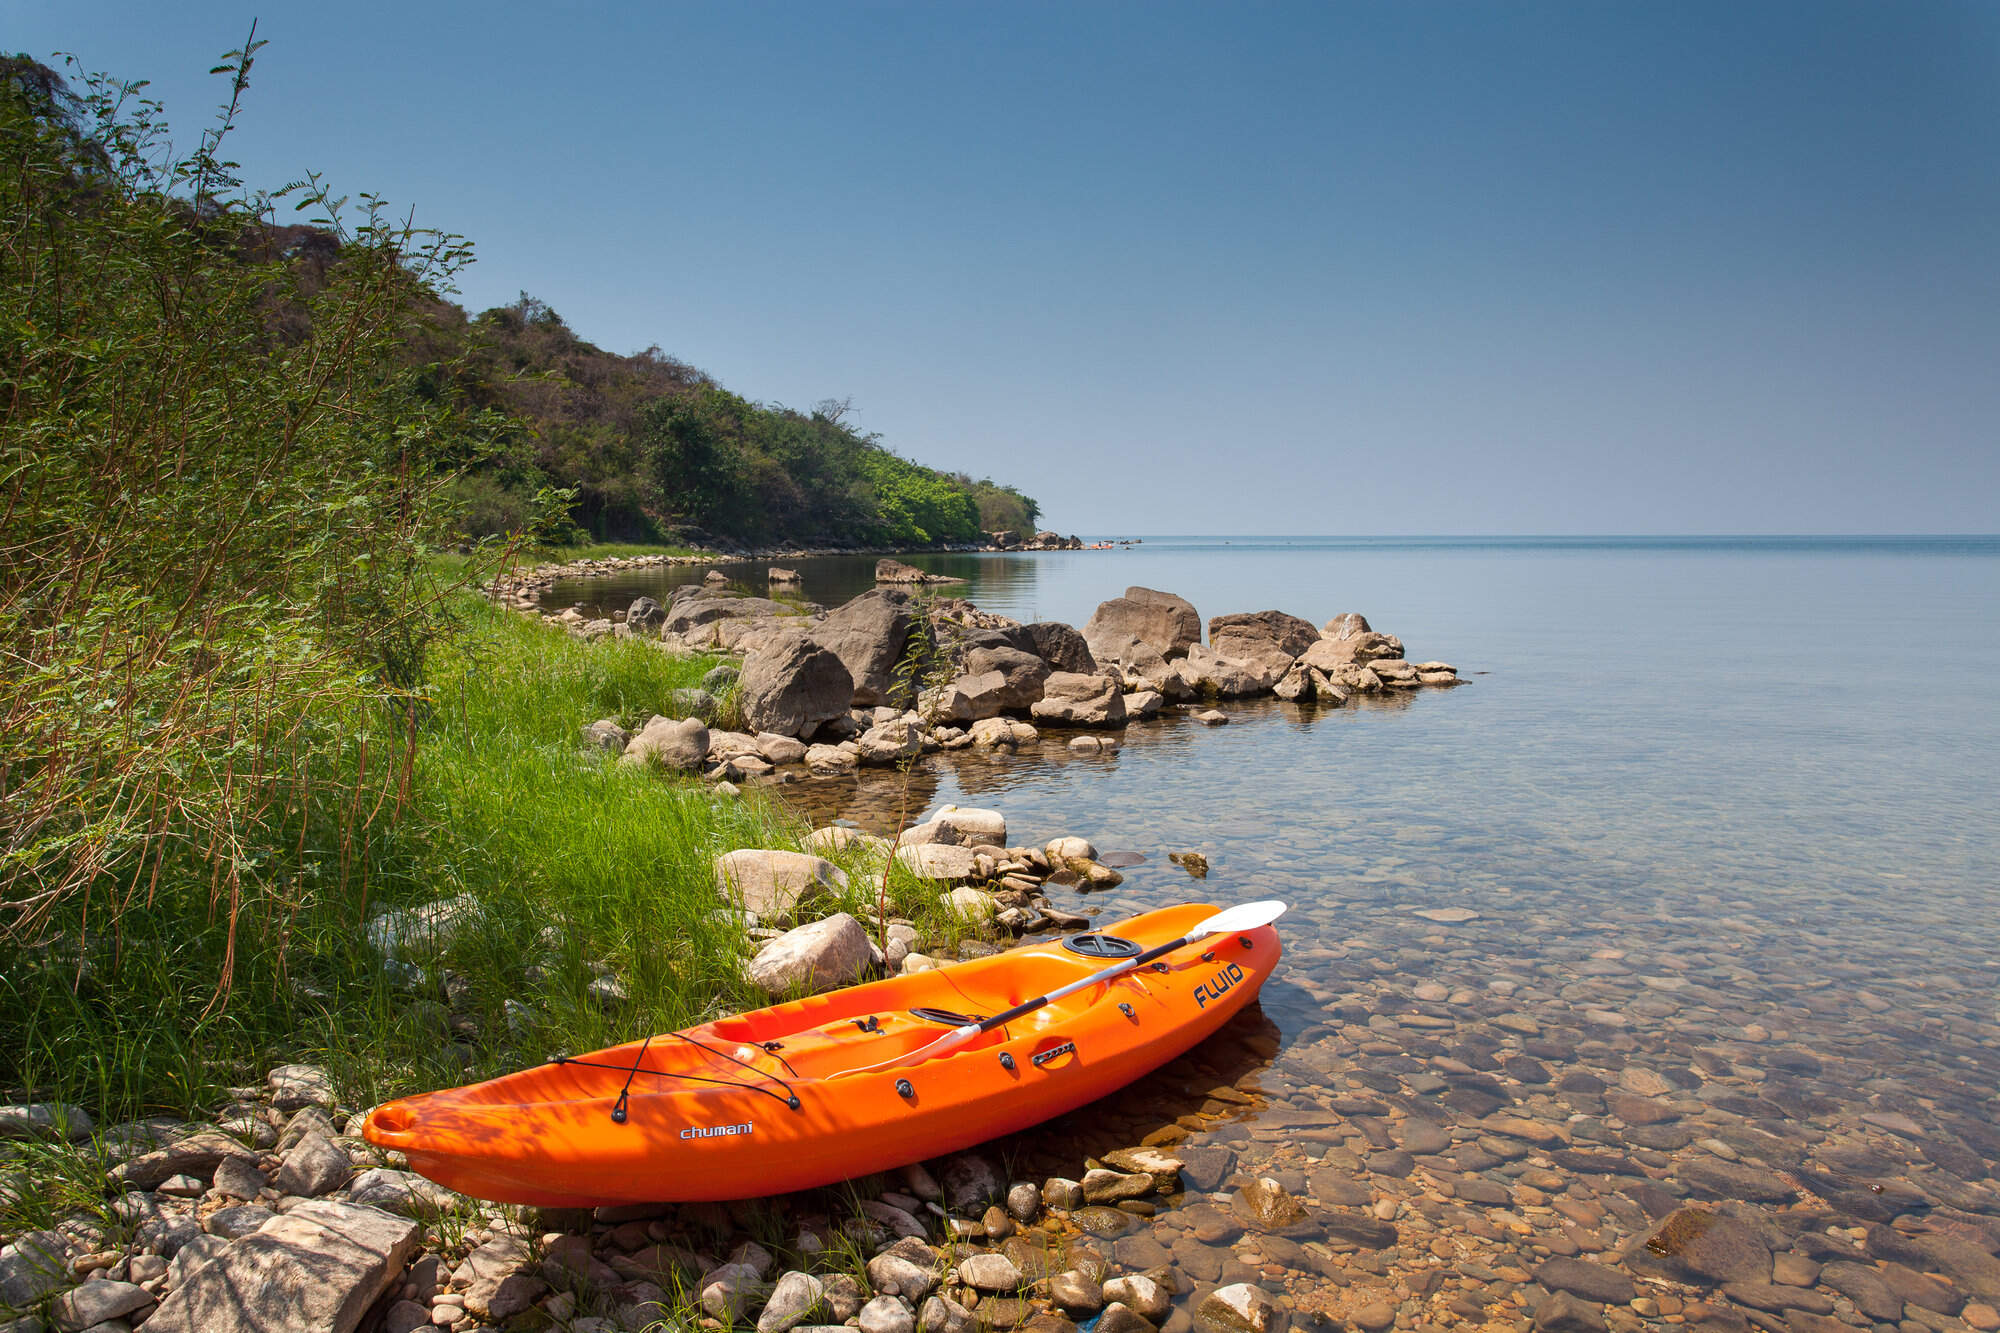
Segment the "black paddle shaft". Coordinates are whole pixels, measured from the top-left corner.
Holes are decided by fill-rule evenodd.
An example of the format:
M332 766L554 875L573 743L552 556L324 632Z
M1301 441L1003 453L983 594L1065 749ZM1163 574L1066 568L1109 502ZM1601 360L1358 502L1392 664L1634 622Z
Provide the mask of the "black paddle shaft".
M978 1025L979 1032L988 1032L1036 1011L1050 1002L1050 994L1043 994L1012 1008L981 1021ZM1184 936L1139 954L1139 955L1116 966L1116 973L1132 971L1193 941L1194 936Z

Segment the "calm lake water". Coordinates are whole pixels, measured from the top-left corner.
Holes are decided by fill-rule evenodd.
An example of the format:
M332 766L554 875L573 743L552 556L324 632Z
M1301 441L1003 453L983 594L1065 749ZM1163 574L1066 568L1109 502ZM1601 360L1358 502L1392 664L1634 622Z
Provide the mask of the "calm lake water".
M1812 1253L1828 1219L2000 1215L1994 1103L2000 1067L2000 539L1155 539L1118 551L912 558L968 582L952 591L993 612L1082 624L1098 602L1134 583L1185 595L1204 616L1276 607L1316 621L1359 610L1418 659L1451 661L1470 684L1334 710L1255 700L1226 704L1230 726L1208 729L1178 718L1128 729L1120 754L1072 758L1058 737L1013 759L936 761L920 779L924 798L1001 809L1018 844L1070 833L1147 857L1118 889L1064 905L1115 915L1174 900L1286 897L1288 966L1264 994L1257 1059L1205 1049L1190 1068L1254 1090L1248 1111L1184 1096L1188 1070L1150 1082L1066 1133L1107 1141L1174 1122L1330 1209L1328 1166L1364 1181L1402 1234L1388 1251L1324 1236L1328 1260L1255 1234L1191 1249L1184 1207L1109 1241L1129 1263L1168 1254L1197 1284L1262 1272L1304 1308L1341 1313L1366 1296L1426 1319L1474 1289L1526 1307L1542 1289L1490 1278L1578 1252L1616 1264L1678 1198L1764 1207ZM1494 1153L1496 1115L1541 1123L1572 1148L1612 1146L1632 1172L1573 1170L1546 1153ZM887 831L881 779L786 786L805 810ZM800 562L806 597L831 605L872 585L872 558ZM545 602L619 607L666 584L660 576L558 586ZM1368 1097L1380 1108L1300 1136L1297 1114ZM1201 850L1213 869L1201 884L1165 861L1176 850ZM1438 925L1417 911L1468 908L1473 920ZM723 568L761 592L762 564ZM1419 1129L1415 1171L1395 1148Z

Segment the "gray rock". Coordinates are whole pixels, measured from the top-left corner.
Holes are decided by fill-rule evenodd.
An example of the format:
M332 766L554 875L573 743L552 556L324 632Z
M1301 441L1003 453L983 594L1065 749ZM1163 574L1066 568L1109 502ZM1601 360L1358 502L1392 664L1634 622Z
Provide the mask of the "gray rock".
M24 1309L45 1297L70 1285L68 1266L71 1255L71 1242L58 1231L44 1230L22 1234L12 1243L0 1248L0 1304L14 1309Z
M856 740L857 756L864 765L891 766L922 753L925 739L923 728L913 721L900 717L871 726Z
M952 1213L962 1215L976 1215L990 1204L999 1200L1005 1192L1005 1181L989 1160L975 1153L958 1153L944 1161L938 1173L945 1204Z
M180 1247L169 1262L168 1281L170 1287L177 1288L185 1284L194 1272L228 1250L230 1242L224 1237L208 1234L201 1234L189 1240Z
M159 1333L351 1333L421 1242L418 1224L362 1205L313 1199L272 1220L262 1230L231 1245L221 1255L189 1274L148 1319L147 1328Z
M467 893L441 900L382 913L370 919L364 932L372 948L386 959L398 960L435 952L481 924L482 914L477 900ZM330 1083L323 1085L324 1071L316 1071L318 1080L302 1075L299 1086L317 1093L324 1088L327 1094L324 1102L307 1099L295 1102L288 1092L280 1110L292 1110L305 1104L333 1105ZM289 1070L313 1070L311 1066L288 1066L272 1072L272 1079Z
M1006 1205L1009 1213L1018 1223L1025 1224L1032 1222L1040 1211L1043 1202L1042 1193L1032 1183L1020 1182L1011 1186L1008 1192Z
M1154 1278L1141 1274L1134 1274L1111 1279L1103 1283L1102 1294L1105 1301L1121 1303L1149 1321L1156 1323L1165 1317L1171 1307L1171 1294Z
M1124 699L1118 683L1109 677L1057 672L1051 674L1044 683L1043 697L1031 706L1031 713L1037 720L1080 726L1119 726L1127 720Z
M700 768L710 751L710 734L706 725L697 718L675 719L655 715L630 740L623 751L622 762L634 764L653 764L672 771L691 772Z
M748 978L773 996L800 990L818 990L852 984L882 960L866 929L850 913L839 914L795 928L765 944L747 966Z
M1280 658L1287 665L1321 637L1321 632L1308 621L1276 610L1214 616L1208 622L1209 644L1223 656L1251 659Z
M257 1155L235 1140L214 1131L203 1131L175 1141L166 1147L131 1158L109 1173L113 1181L137 1190L152 1190L174 1176L186 1174L204 1178L211 1177L219 1163L226 1157L244 1158L254 1164Z
M278 1214L271 1209L260 1204L250 1203L217 1209L206 1217L205 1223L211 1236L231 1241L253 1234Z
M272 1106L280 1112L292 1112L307 1106L330 1108L336 1104L337 1096L330 1075L321 1067L302 1064L289 1064L271 1070L266 1077L267 1085L272 1094Z
M1536 1280L1552 1291L1566 1292L1601 1304L1623 1304L1630 1301L1634 1294L1633 1283L1629 1277L1605 1266L1576 1258L1558 1257L1543 1262L1535 1271Z
M1772 1255L1767 1245L1755 1230L1741 1222L1701 1209L1678 1209L1663 1222L1644 1245L1649 1255L1677 1263L1685 1273L1714 1284L1737 1282L1768 1283L1772 1274Z
M1250 1283L1234 1283L1217 1289L1202 1301L1196 1310L1195 1325L1204 1333L1281 1333L1289 1324L1288 1313L1267 1293Z
M630 734L613 719L601 719L581 727L581 742L586 749L597 750L613 756L621 755L630 741Z
M1099 1168L1087 1171L1081 1183L1087 1203L1114 1203L1125 1200L1141 1198L1154 1192L1156 1185L1155 1177L1150 1174L1130 1173Z
M914 621L911 594L897 589L879 588L863 593L829 612L812 630L813 639L839 658L853 682L851 701L857 707L871 707L887 702L895 686L895 670L905 655Z
M1541 1333L1606 1333L1607 1325L1602 1315L1594 1308L1563 1292L1554 1292L1537 1305L1533 1315L1533 1327Z
M1023 1281L1021 1270L1004 1253L975 1253L959 1263L956 1273L960 1282L967 1286L983 1292L1009 1293L1019 1290Z
M1155 1325L1122 1303L1113 1303L1104 1306L1095 1326L1095 1333L1155 1333Z
M1236 1155L1233 1150L1220 1144L1176 1148L1175 1153L1182 1163L1182 1174L1190 1188L1204 1192L1215 1192L1235 1169Z
M1101 603L1081 633L1093 655L1101 661L1116 655L1100 651L1100 644L1131 638L1148 645L1168 660L1181 656L1201 639L1201 619L1191 604L1175 595L1135 586L1127 588L1124 597Z
M921 1264L903 1254L891 1251L874 1256L867 1262L866 1269L870 1283L878 1290L898 1295L911 1302L920 1301L939 1286L939 1277L934 1267Z
M65 1293L53 1303L50 1313L56 1328L64 1333L75 1333L114 1319L121 1319L151 1307L156 1299L152 1293L134 1283L93 1278Z
M699 683L701 688L713 694L719 694L736 685L740 676L740 668L733 664L725 663L712 668L703 675Z
M858 1317L858 1325L863 1333L915 1333L916 1323L910 1306L897 1296L879 1296L865 1304Z
M666 611L655 599L645 596L639 596L627 608L625 623L636 629L657 629L666 620Z
M958 1302L942 1296L933 1296L923 1302L919 1315L919 1324L925 1333L969 1333L976 1323L973 1314Z
M1306 1218L1306 1211L1278 1181L1270 1177L1260 1177L1246 1182L1232 1197L1232 1208L1245 1225L1265 1230L1277 1230L1297 1224Z
M281 1193L309 1197L324 1195L347 1181L353 1173L352 1163L344 1151L323 1134L311 1133L285 1154L273 1179L273 1184Z
M254 1199L268 1183L264 1173L255 1162L244 1158L228 1157L218 1164L213 1173L213 1188L222 1194L244 1200Z
M756 735L758 751L765 760L774 765L802 762L806 755L808 746L797 739L768 732Z
M1087 1203L1080 1183L1071 1179L1055 1177L1045 1181L1041 1191L1042 1202L1049 1208L1071 1211L1084 1207Z
M463 1201L462 1196L413 1172L384 1168L374 1168L361 1173L353 1179L346 1194L350 1201L405 1216L420 1217L432 1216Z
M852 751L828 744L813 744L808 747L804 761L809 771L817 775L828 776L854 771L860 764L859 756Z
M1024 625L1023 632L1033 646L1033 650L1052 670L1080 674L1096 674L1099 668L1083 635L1073 627L1063 622L1042 621Z
M415 1333L431 1327L430 1306L409 1300L399 1300L390 1306L384 1313L381 1333Z
M22 1103L0 1107L0 1139L40 1139L76 1141L88 1138L94 1129L93 1119L81 1108L62 1103Z
M790 1271L779 1278L757 1321L757 1333L784 1333L824 1309L824 1287L819 1278L800 1271Z
M961 883L981 877L976 856L969 848L935 843L898 847L895 858L917 877L942 883Z
M727 1263L700 1279L700 1304L709 1316L728 1324L735 1324L746 1311L765 1294L767 1288L752 1267L745 1264Z
M742 849L717 855L713 864L719 892L762 920L777 921L791 919L800 903L824 893L840 894L848 888L847 873L825 859L805 853L764 849Z
M846 714L854 693L853 678L839 656L803 635L787 634L775 637L747 657L740 682L740 699L744 719L753 731L805 738L824 723Z

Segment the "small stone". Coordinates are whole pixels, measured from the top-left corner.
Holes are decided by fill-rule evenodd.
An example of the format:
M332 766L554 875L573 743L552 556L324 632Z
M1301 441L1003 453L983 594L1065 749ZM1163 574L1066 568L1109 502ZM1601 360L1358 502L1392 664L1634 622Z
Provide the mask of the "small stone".
M1557 1257L1547 1261L1534 1271L1536 1280L1553 1291L1566 1292L1600 1304L1625 1304L1635 1295L1631 1279L1615 1270L1580 1259Z
M910 1307L898 1296L879 1296L865 1304L858 1317L858 1325L862 1333L915 1333L915 1319Z
M1043 1204L1043 1195L1032 1183L1022 1182L1011 1185L1007 1197L1007 1209L1015 1220L1024 1225L1033 1222Z
M1125 1200L1141 1198L1154 1192L1156 1185L1154 1176L1147 1174L1134 1174L1099 1168L1087 1171L1081 1183L1086 1202L1110 1204Z
M1305 1218L1305 1210L1278 1181L1270 1177L1260 1177L1247 1182L1233 1195L1232 1208L1245 1224L1267 1230L1277 1230L1296 1224Z
M980 1291L1002 1293L1017 1291L1022 1285L1022 1272L1005 1254L986 1253L973 1255L958 1264L957 1275L961 1283Z
M1578 1300L1572 1295L1560 1291L1552 1294L1535 1307L1532 1326L1541 1333L1606 1333L1607 1325L1603 1317L1595 1308Z
M352 1163L345 1153L325 1135L315 1132L308 1135L286 1153L273 1180L273 1185L283 1194L313 1197L324 1195L347 1181L353 1173Z
M779 1278L756 1324L758 1333L785 1333L819 1311L823 1307L824 1286L818 1277L799 1271L789 1271Z
M1095 1326L1095 1333L1155 1333L1155 1325L1139 1314L1121 1303L1113 1303L1104 1307Z
M2000 1310L1984 1302L1975 1301L1967 1304L1962 1310L1959 1317L1971 1328L1981 1333L1996 1333L2000 1328Z
M89 1138L94 1128L93 1119L81 1108L62 1103L24 1103L0 1106L0 1139L36 1139L76 1141Z
M1079 1271L1069 1270L1047 1279L1047 1293L1053 1302L1071 1314L1082 1315L1095 1314L1106 1302L1101 1284Z
M1358 1328L1367 1333L1382 1333L1393 1326L1396 1320L1397 1308L1394 1301L1385 1299L1371 1302L1350 1312L1349 1319Z
M1192 714L1192 720L1208 726L1220 726L1227 725L1229 721L1228 715L1214 709L1207 709Z
M272 1094L272 1107L282 1112L294 1111L309 1105L330 1108L336 1104L337 1099L330 1075L322 1067L300 1064L290 1064L273 1069L268 1073L266 1083Z
M1080 1182L1065 1178L1053 1177L1044 1182L1041 1191L1042 1201L1048 1208L1072 1211L1085 1207L1086 1201Z
M1171 1296L1159 1282L1146 1275L1128 1275L1107 1280L1102 1287L1103 1301L1121 1303L1149 1321L1157 1322L1165 1317L1171 1307Z
M1195 1326L1204 1333L1283 1333L1289 1321L1285 1311L1262 1288L1241 1282L1219 1287L1202 1301L1195 1314Z
M1427 920L1442 924L1462 924L1479 918L1480 914L1472 909L1460 907L1439 907L1437 908L1419 908L1411 909L1413 914Z

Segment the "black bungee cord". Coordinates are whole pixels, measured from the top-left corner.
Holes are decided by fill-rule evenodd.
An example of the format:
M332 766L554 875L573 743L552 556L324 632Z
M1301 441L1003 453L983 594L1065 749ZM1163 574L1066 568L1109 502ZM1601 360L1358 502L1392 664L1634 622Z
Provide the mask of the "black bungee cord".
M643 1067L643 1060L654 1037L650 1035L645 1038L633 1064L628 1066L585 1060L561 1054L552 1055L550 1063L625 1072L626 1077L611 1113L614 1123L625 1124L629 1114L629 1089L634 1077L640 1073L756 1092L769 1097L795 1111L801 1109L802 1103L790 1085L783 1080L725 1051L719 1050L682 1033L664 1034L685 1042L710 1054L738 1065L777 1084L785 1091L783 1097L762 1085ZM796 1078L796 1073L782 1056L778 1058Z

